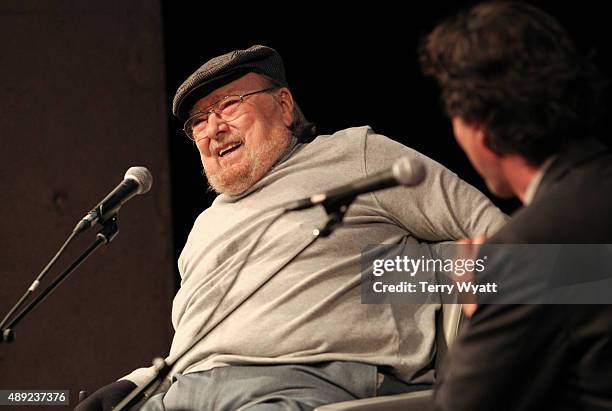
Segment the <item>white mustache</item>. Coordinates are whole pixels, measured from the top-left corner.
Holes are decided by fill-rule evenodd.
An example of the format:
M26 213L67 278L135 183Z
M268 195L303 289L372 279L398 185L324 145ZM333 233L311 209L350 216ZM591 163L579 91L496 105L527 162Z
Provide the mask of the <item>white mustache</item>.
M227 137L227 138L211 140L210 138L209 149L212 152L216 152L217 149L222 146L227 146L227 145L239 143L243 145L244 141L241 135L237 135L235 134L233 135Z

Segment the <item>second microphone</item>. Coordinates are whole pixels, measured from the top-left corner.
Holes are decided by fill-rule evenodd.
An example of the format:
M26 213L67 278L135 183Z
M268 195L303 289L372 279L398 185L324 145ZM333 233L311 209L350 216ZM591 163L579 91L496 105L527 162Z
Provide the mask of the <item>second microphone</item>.
M305 209L318 205L322 205L328 207L343 203L349 203L357 196L365 193L401 185L408 186L415 186L419 184L424 180L426 173L422 162L414 158L402 157L396 161L391 168L376 173L372 175L338 187L322 193L316 194L300 200L295 201L287 205L286 210L291 211Z

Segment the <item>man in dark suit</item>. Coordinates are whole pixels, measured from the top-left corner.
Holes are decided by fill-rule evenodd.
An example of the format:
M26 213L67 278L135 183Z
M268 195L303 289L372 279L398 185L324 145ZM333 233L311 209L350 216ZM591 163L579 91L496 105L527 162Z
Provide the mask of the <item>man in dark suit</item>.
M424 40L421 50L421 62L425 74L435 77L441 87L446 111L451 119L457 140L492 192L501 197L517 196L524 204L509 223L486 243L535 244L612 244L612 156L606 146L589 136L601 107L602 78L590 62L580 56L568 35L555 19L535 7L522 3L494 2L481 4L440 24ZM434 399L436 410L612 410L612 305L506 305L477 305L455 345L437 383ZM488 267L491 271L508 269L499 265ZM586 273L576 271L577 278Z

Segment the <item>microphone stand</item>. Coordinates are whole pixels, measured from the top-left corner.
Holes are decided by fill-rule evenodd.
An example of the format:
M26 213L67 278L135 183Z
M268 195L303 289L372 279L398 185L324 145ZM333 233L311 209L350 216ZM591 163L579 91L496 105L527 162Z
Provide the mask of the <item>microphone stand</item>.
M180 357L177 360L168 362L161 358L159 356L153 360L153 363L155 374L151 377L141 386L135 388L115 406L113 407L113 411L122 411L126 409L134 409L136 410L143 406L150 396L152 396L171 371L174 365Z
M188 347L173 360L167 361L158 357L153 360L154 371L154 375L148 378L143 385L136 387L113 408L113 411L122 411L127 409L134 410L140 409L149 398L154 395L164 379L168 376L176 363L212 330L210 330L206 333L199 336L193 344ZM331 202L324 203L322 204L329 218L323 228L319 229L315 229L313 233L315 240L319 237L327 237L341 224L348 209L357 196L356 195ZM281 215L277 216L273 222L285 213L294 210L288 209L284 209ZM313 243L309 243L306 247L310 246ZM269 226L264 231L265 234ZM214 328L218 323L213 325Z
M17 324L22 320L48 296L52 292L83 262L96 250L103 244L108 244L114 239L118 232L117 216L116 214L102 223L102 227L96 236L95 240L90 247L85 250L68 268L57 277L32 301L16 316L10 321L6 327L0 330L2 334L0 341L8 343L14 341L15 337L14 329ZM19 306L23 302L20 300L11 312Z
M222 317L212 324L208 330L204 329L210 322L217 309L233 285L243 268L251 254L263 236L273 224L282 216L292 210L282 209L281 213L273 218L266 227L262 231L252 245L232 281L226 289L224 293L206 322L203 326L204 332L197 335L193 342L181 352L173 359L165 360L158 357L153 360L154 371L154 375L148 378L143 385L136 387L113 408L113 411L134 410L140 409L156 392L177 363L201 341L229 315L238 307L236 306L225 313ZM313 241L309 242L297 254L301 253L317 239L317 234L313 233L315 237Z
M188 347L174 359L167 361L158 357L153 360L154 371L154 375L148 378L143 385L136 387L113 408L113 411L122 411L127 409L134 410L140 409L152 395L154 395L164 379L169 375L176 363L212 330L212 329L196 338L195 342ZM325 225L320 229L315 229L313 233L315 240L320 237L327 237L341 224L346 213L350 205L354 201L358 194L350 197L345 197L339 200L328 202L322 204L329 217ZM282 213L273 220L272 223L286 213L293 210L285 208ZM264 230L256 242L255 245L270 226L271 224L264 229ZM254 246L246 257L245 262L250 254L253 250ZM313 243L309 243L301 252ZM212 328L217 327L215 323Z
M318 230L315 230L313 234L320 237L327 237L338 227L342 224L345 215L349 207L357 196L353 196L337 201L323 204L325 210L328 216L328 220L322 228Z

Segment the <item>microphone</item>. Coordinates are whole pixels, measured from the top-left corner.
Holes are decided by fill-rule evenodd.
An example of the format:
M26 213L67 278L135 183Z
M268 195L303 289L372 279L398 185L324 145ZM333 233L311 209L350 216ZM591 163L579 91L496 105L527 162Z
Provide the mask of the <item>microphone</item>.
M97 222L103 223L117 212L122 205L134 196L138 194L143 194L149 191L152 185L153 178L148 169L144 167L130 167L127 171L122 182L112 191L96 206L86 215L80 221L75 227L73 233L79 233L85 231Z
M325 192L292 202L286 208L287 212L309 208L317 205L330 206L346 201L350 201L360 194L400 185L413 186L420 184L424 180L426 173L425 168L420 160L403 157L396 161L390 169L384 170L369 176Z

